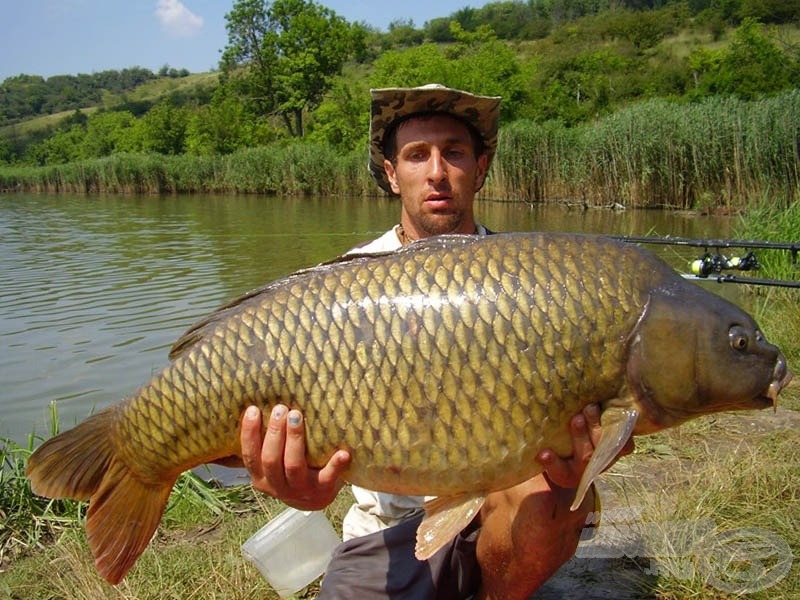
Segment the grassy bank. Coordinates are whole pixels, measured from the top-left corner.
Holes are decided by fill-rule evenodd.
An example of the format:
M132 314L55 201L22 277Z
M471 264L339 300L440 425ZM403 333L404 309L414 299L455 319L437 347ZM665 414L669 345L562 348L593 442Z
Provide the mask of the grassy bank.
M752 208L741 215L739 219L739 223L735 230L736 237L741 239L792 242L800 243L800 200L785 207L776 206L766 198L757 206ZM762 273L766 276L781 279L800 280L800 257L788 251L782 252L761 252L758 257Z
M559 199L579 200L592 207L618 203L632 207L659 207L742 210L752 198L763 198L766 205L790 202L800 192L800 156L796 141L800 123L800 89L755 102L718 98L695 104L680 104L658 99L641 103L591 124L570 129L557 122L537 123L520 120L502 127L497 158L484 192L488 197L532 202ZM368 195L378 193L366 170L366 153L340 154L326 145L294 142L244 150L226 156L202 156L118 155L103 159L43 167L0 167L0 190L87 193L98 192L148 194L205 192L298 195Z
M241 544L285 508L283 504L253 492L248 486L220 488L202 481L197 476L184 474L174 489L158 532L131 572L118 586L111 586L96 574L82 524L83 503L71 503L73 509L66 514L50 509L35 517L41 523L36 540L23 544L13 536L5 536L0 557L0 598L19 600L41 600L57 598L67 600L123 599L135 600L171 598L236 599L258 599L275 600L278 596L256 569L241 555ZM353 496L344 492L327 510L328 517L337 527ZM317 587L313 583L301 597L312 597Z
M608 521L598 529L598 545L609 541L618 548L628 548L631 555L605 561L607 573L601 574L594 590L605 582L611 598L682 600L689 598L700 600L745 598L764 600L797 598L800 593L800 567L796 564L800 543L797 533L800 519L796 506L800 496L800 461L795 450L800 440L800 390L796 385L782 396L784 407L774 412L726 413L693 421L679 428L637 439L637 451L632 457L621 460L604 476L600 488ZM583 557L591 554L590 547L583 550Z

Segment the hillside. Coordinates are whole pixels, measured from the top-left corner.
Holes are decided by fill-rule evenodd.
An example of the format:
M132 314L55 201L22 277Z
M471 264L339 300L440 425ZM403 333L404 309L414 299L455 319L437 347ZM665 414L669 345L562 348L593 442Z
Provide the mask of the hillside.
M339 73L277 78L245 61L238 62L221 90L219 72L197 74L168 70L155 74L141 68L87 75L44 78L24 74L0 83L0 163L45 166L126 153L220 155L297 136L332 146L338 152L352 152L364 144L368 87L415 85L432 81L503 97L502 124L522 119L538 123L553 122L573 127L602 118L641 102L659 98L689 103L716 96L732 96L749 102L800 87L800 14L771 11L769 3L760 5L762 22L750 15L756 9L746 0L734 0L723 9L697 3L642 4L637 2L581 4L575 0L492 2L481 9L464 9L416 28L410 23L394 23L386 33L348 23L358 42ZM320 76L321 85L303 89L279 89L287 80L304 81Z
M73 106L45 114L13 118L9 112L0 112L0 136L8 137L13 132L18 135L28 135L53 128L78 110L88 116L100 109L107 110L132 110L136 114L144 114L153 106L167 100L183 105L188 99L194 100L203 99L206 103L218 82L219 72L187 74L178 77L156 76L122 89L100 88L98 98L87 98L81 102L75 102ZM9 79L1 85L9 86Z

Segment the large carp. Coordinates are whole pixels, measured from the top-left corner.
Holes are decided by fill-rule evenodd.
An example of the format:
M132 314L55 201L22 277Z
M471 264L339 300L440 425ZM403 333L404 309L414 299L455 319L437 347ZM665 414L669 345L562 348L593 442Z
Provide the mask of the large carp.
M86 529L98 572L110 582L119 582L152 538L176 478L183 471L205 462L240 454L239 431L243 409L255 403L267 411L279 401L304 412L310 465L322 466L337 449L346 448L353 457L345 478L353 483L378 491L441 496L419 539L418 556L429 556L454 530L442 530L440 507L464 520L488 492L512 486L542 471L534 456L546 446L566 455L572 450L566 423L588 403L601 403L602 437L578 490L575 503L632 434L650 433L711 412L771 406L791 376L781 352L767 341L752 319L733 304L683 279L664 262L639 247L598 236L526 233L485 236L441 236L418 242L390 254L352 257L299 272L245 295L191 328L171 349L171 364L128 398L39 446L26 468L36 494L90 500Z

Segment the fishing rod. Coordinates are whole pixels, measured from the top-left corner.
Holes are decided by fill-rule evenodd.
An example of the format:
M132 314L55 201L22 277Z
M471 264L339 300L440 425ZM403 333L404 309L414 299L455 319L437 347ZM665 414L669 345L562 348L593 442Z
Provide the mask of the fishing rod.
M729 283L748 284L778 287L793 288L800 288L800 281L784 280L749 277L739 277L729 274L723 274L714 276L689 274L682 274L684 278L697 280L712 281L719 283Z
M674 245L681 245L708 248L740 248L790 250L795 258L800 250L800 242L774 242L755 240L715 239L700 239L666 236L662 237L652 236L641 237L631 236L610 236L625 242Z
M691 273L682 275L686 278L715 281L719 283L735 283L793 288L800 288L800 281L784 280L750 277L739 277L729 274L722 274L726 270L755 271L761 267L752 249L786 250L791 253L792 265L797 266L797 256L800 251L800 242L774 242L754 240L714 239L697 239L677 237L657 237L611 236L616 239L631 243L687 246L704 248L704 255L691 263ZM734 256L730 257L724 255L719 251L723 248L739 248L747 251L743 257ZM712 255L710 248L716 250Z

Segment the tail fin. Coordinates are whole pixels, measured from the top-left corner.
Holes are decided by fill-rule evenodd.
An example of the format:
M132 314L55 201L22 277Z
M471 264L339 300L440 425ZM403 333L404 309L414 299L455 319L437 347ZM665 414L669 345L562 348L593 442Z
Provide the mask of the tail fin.
M132 566L148 544L160 521L175 479L151 483L143 482L116 456L111 437L115 412L113 407L91 417L77 426L45 442L30 456L26 470L34 493L52 498L70 498L90 501L87 517L87 538L94 557L97 571L112 584L118 583Z

